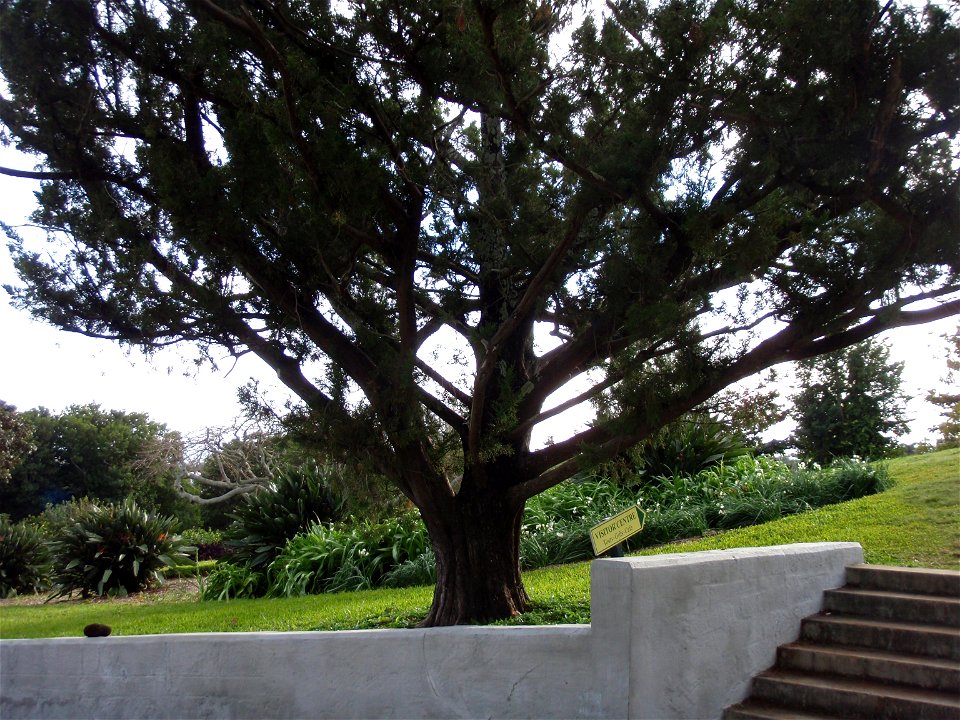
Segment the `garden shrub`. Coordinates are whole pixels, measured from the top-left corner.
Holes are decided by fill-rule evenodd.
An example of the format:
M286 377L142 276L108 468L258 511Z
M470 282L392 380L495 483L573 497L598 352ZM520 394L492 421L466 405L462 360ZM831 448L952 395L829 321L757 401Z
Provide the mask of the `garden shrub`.
M307 531L314 523L338 520L341 506L324 475L314 467L306 466L282 473L270 487L247 495L232 516L233 520L226 533L226 546L234 551L233 561L238 564L245 564L255 570L265 570L288 541L299 533Z
M711 529L723 530L753 525L827 505L879 492L890 486L886 469L854 459L839 460L825 468L798 463L794 467L783 461L763 456L756 457L744 456L729 464L723 463L692 476L663 477L641 489L638 501L647 512L645 531L630 542L630 547L642 547L699 535Z
M2 514L0 518L0 598L7 598L19 594L31 594L40 592L46 589L49 581L50 557L43 536L39 530L25 522L11 523L8 515Z
M394 588L429 585L436 583L436 559L432 547L427 547L422 553L401 563L385 574L382 579L382 586Z
M522 569L530 569L586 559L592 556L589 528L636 501L635 494L625 487L611 481L588 478L564 482L528 500L523 516L520 553Z
M223 601L233 599L262 597L266 590L266 578L265 573L254 570L247 566L228 562L219 562L213 570L206 577L201 587L201 600L219 600Z
M96 506L96 502L88 497L73 498L56 504L47 504L43 512L28 519L47 539L53 539L60 535L69 527L73 525L77 516L87 512L92 508Z
M197 552L196 557L198 561L213 560L218 560L232 554L233 550L225 545L222 531L199 528L189 528L181 534L183 542L196 548Z
M749 443L743 435L730 429L723 423L715 418L705 415L692 415L683 417L667 426L629 451L619 460L604 466L600 472L632 485L642 485L654 482L660 477L692 476L709 467L750 455L752 451Z
M380 586L391 572L390 581L396 583L402 576L392 572L409 561L418 560L430 546L425 526L415 512L408 513L377 523L367 521L335 525L317 524L291 540L271 565L268 575L270 581L269 594L276 596L290 596L314 593L364 589Z
M52 598L79 592L85 597L113 592L130 593L138 592L152 583L161 581L160 567L190 563L194 548L184 545L176 534L177 522L174 518L150 514L142 509L130 498L119 504L94 505L75 511L73 524L65 528L52 542L54 564L52 577L54 588Z
M625 542L628 550L700 536L712 530L746 526L884 489L886 471L859 461L839 461L827 469L794 465L767 457L744 455L731 462L720 462L696 474L657 477L645 485L630 487L617 482L593 477L564 482L528 500L522 523L520 556L522 568L528 569L592 558L589 529L602 520L636 503L646 513L644 531ZM267 569L240 566L235 559L222 562L208 578L204 597L209 600L267 595L282 596L364 589L382 586L397 587L435 583L435 560L423 522L414 511L378 523L356 520L339 523L318 523L289 540Z

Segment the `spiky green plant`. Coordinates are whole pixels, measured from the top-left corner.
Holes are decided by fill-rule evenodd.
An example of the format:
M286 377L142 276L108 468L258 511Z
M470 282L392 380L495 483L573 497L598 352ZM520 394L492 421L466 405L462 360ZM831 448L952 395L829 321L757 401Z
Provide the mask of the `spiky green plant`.
M135 593L152 583L161 581L160 568L189 562L194 549L183 544L176 532L178 524L173 517L154 515L143 510L131 498L119 503L93 505L77 511L73 520L52 543L54 558L53 581L54 591L50 598L68 595L77 592L86 597L92 594L101 595L112 592Z
M426 552L430 546L425 527L416 513L410 512L378 523L363 522L335 525L318 524L290 541L270 567L270 595L287 596L323 592L366 589L384 584L386 576L408 561L415 560ZM396 582L397 576L393 575L390 582Z
M11 523L8 515L0 514L0 598L6 598L18 594L39 592L45 589L49 581L50 557L42 535L37 529L25 523Z
M234 550L232 561L237 564L244 564L257 571L264 571L290 539L319 522L329 522L339 519L342 504L333 491L325 475L314 467L307 466L281 474L270 487L246 496L245 500L231 517L233 521L226 533L226 545Z

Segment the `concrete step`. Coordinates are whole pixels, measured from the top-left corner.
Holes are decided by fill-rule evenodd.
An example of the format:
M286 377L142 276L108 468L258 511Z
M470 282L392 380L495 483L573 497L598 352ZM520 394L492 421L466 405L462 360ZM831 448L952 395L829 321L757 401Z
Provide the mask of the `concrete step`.
M847 584L866 589L883 590L899 592L960 597L960 571L897 567L877 565L858 564L847 567Z
M960 596L953 597L846 587L838 589L825 591L824 600L824 611L870 617L875 619L944 625L960 628Z
M832 645L846 645L896 653L960 661L960 628L913 623L896 622L841 615L818 614L804 619L801 626L801 640Z
M947 692L960 693L960 661L920 657L846 646L827 646L801 642L785 644L778 649L777 669L810 672L909 685L920 688Z
M842 720L841 716L832 714L812 713L801 711L774 704L753 699L749 699L739 704L731 707L726 710L723 717L724 720Z
M956 720L960 714L960 698L956 694L869 681L857 680L826 675L815 675L782 670L772 670L760 674L754 680L752 697L807 712L832 714L846 718L868 718L872 720L900 720L904 718L926 718L930 720Z

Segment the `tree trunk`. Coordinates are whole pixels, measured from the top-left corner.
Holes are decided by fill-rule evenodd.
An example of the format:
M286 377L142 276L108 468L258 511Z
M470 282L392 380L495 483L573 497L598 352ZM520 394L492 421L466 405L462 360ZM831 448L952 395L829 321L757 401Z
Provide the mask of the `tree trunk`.
M430 534L436 558L437 581L431 610L420 626L442 626L485 622L513 617L525 611L529 605L529 598L523 586L519 564L519 544L521 523L524 505L500 496L466 497L458 495L445 507L422 513Z

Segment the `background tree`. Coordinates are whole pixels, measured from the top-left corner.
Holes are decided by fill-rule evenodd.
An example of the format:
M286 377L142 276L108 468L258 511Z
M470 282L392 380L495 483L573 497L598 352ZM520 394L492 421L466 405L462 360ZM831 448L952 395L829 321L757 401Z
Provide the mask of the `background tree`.
M150 420L146 414L103 410L95 404L69 407L58 415L43 408L19 413L31 430L33 448L12 471L10 482L0 486L0 504L15 520L42 511L48 503L55 504L71 498L86 496L117 503L130 496L147 509L166 514L177 514L187 525L197 513L188 504L179 501L169 478L147 478L137 467L144 447L165 432L165 426Z
M946 448L960 446L960 391L950 392L950 389L957 390L958 380L960 376L960 325L952 335L945 335L948 344L947 367L947 373L941 381L950 388L945 391L939 391L931 390L926 396L926 400L942 408L943 422L931 429L939 432L941 436L937 443L937 447Z
M31 440L32 433L29 425L16 411L15 407L0 400L0 484L9 481L12 471L34 447Z
M10 234L22 286L10 289L17 305L67 330L150 348L182 341L259 356L302 402L291 418L346 463L364 462L390 479L420 511L436 551L438 584L427 625L509 617L528 606L517 559L525 499L634 445L735 382L781 362L808 358L853 344L890 327L933 320L959 312L958 177L953 148L960 125L955 24L943 10L916 11L864 0L618 2L588 15L563 44L575 3L504 0L330 3L325 0L195 0L150 3L116 0L4 0L0 5L0 67L8 87L0 103L5 138L39 159L37 169L6 168L0 172L43 181L34 222L48 229L48 251ZM615 411L581 432L543 448L531 447L532 428L568 407L602 396ZM547 397L590 369L589 388L556 408L543 409Z
M906 398L901 389L902 363L890 363L888 346L874 341L868 341L833 353L799 363L798 382L801 389L793 398L797 428L792 439L803 457L825 465L834 458L856 456L874 459L882 457L895 442L895 438L909 430L904 414Z

